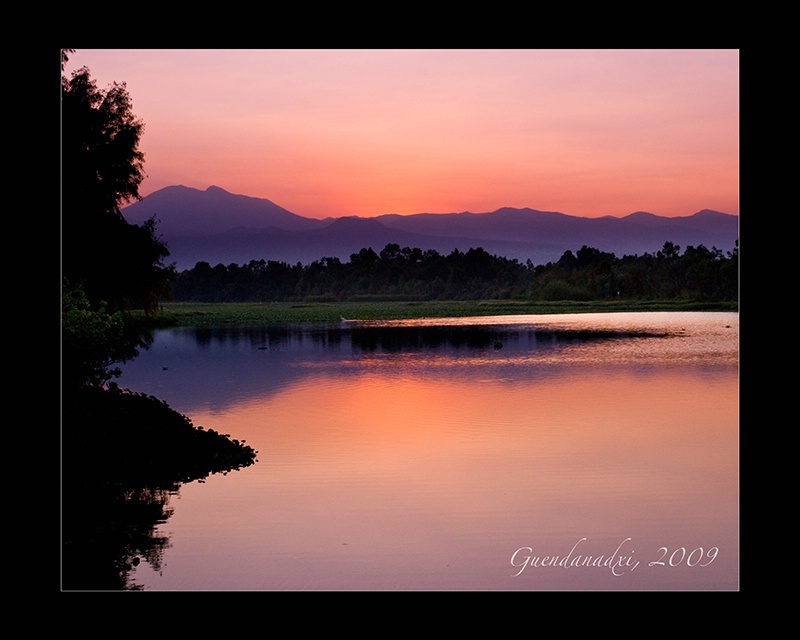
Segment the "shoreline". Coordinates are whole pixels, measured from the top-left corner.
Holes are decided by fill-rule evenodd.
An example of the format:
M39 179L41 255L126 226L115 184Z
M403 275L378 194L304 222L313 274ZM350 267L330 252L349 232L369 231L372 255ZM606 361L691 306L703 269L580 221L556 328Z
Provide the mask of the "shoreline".
M590 313L669 311L738 311L738 302L658 301L588 301L535 302L511 300L437 301L375 301L314 302L163 302L157 317L150 321L155 327L184 326L207 326L232 324L273 324L307 322L337 322L344 318L351 320L398 320L430 318L503 315Z

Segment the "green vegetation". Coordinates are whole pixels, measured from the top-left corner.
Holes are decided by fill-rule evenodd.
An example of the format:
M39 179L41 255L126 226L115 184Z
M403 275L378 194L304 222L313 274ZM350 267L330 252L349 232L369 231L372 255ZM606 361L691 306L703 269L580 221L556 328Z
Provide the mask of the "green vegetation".
M342 317L352 320L389 320L500 315L582 313L648 311L737 311L737 302L659 301L655 300L578 302L572 301L537 302L512 300L479 300L475 301L400 301L392 302L380 301L296 303L291 302L269 303L234 302L230 303L165 302L156 319L159 326L205 326L231 324L256 325L307 322L338 322Z
M443 256L435 252L389 245L379 254L364 248L347 263L327 258L305 266L258 260L243 266L201 263L179 274L173 286L173 301L163 303L157 321L163 325L262 324L301 322L337 322L342 317L353 320L382 320L499 315L671 310L738 310L738 245L726 255L715 249L688 247L681 256L678 246L668 243L655 255L617 257L584 246L575 254L567 250L558 262L537 266L495 256L478 249Z

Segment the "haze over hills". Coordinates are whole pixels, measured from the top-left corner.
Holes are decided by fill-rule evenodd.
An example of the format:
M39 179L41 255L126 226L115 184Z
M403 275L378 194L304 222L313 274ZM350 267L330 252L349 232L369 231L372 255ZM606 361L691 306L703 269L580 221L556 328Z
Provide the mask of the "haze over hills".
M154 215L158 221L157 232L170 250L169 262L174 262L179 270L191 268L200 260L212 264L243 264L259 259L306 264L324 257L337 257L344 261L365 246L378 252L390 243L447 253L481 247L490 253L540 264L558 260L566 250L576 251L585 245L620 256L657 252L668 240L681 247L702 245L730 251L738 237L738 216L707 210L683 217L667 218L644 212L636 212L624 217L585 218L556 212L509 208L483 213L423 213L408 215L388 214L371 218L350 217L313 219L297 215L266 199L233 194L213 185L204 191L182 186L170 186L155 192L122 209L123 214L130 223L140 224Z

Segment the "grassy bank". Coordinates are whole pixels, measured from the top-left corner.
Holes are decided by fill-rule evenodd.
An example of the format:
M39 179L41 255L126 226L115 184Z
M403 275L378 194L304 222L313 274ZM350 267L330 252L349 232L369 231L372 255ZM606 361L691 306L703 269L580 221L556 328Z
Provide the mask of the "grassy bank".
M505 300L483 300L479 301L418 301L396 302L377 301L335 302L227 303L164 302L159 318L160 324L171 326L202 326L226 324L265 324L307 322L337 322L343 317L353 320L382 320L499 315L651 311L737 311L737 303L703 303L688 301L658 301L536 302Z

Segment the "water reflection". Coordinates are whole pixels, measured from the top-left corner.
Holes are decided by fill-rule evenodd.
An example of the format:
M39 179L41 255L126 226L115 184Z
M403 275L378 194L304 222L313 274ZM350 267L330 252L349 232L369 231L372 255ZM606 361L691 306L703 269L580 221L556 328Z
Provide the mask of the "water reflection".
M553 366L567 364L571 354L588 345L602 346L610 342L662 338L670 334L660 327L634 326L548 326L555 318L537 321L534 326L527 315L521 318L471 318L383 322L352 322L339 324L209 327L164 330L156 333L157 341L151 352L127 365L121 384L135 389L143 388L172 404L176 400L187 412L206 405L221 409L248 397L271 395L303 378L310 368L335 370L343 376L366 366L383 365L390 359L395 372L413 367L430 375L437 370L458 368L464 375L470 375L467 367L480 367L484 371L503 378L503 368L549 364Z
M551 347L559 343L568 344L579 342L620 338L667 336L666 332L644 327L630 327L626 328L579 326L530 326L526 324L502 324L496 325L477 323L480 319L461 318L458 324L446 320L431 320L370 322L344 322L337 324L216 327L191 328L181 331L193 336L198 346L205 349L216 345L227 344L235 346L241 344L261 350L301 347L308 341L316 353L323 354L319 347L334 353L324 356L329 359L336 356L336 348L348 343L356 350L368 352L382 351L392 353L402 351L451 347L457 349L470 349L503 348L508 340L519 349L523 343L525 349Z
M64 547L62 555L62 587L67 590L137 590L142 589L131 576L133 570L144 560L155 571L160 571L165 550L169 548L169 536L156 532L156 527L166 522L172 514L170 499L179 489L179 483L158 487L136 486L123 487L106 483L92 483L78 488L71 486L69 495L63 496L62 511L62 528L64 535Z
M260 463L239 474L181 486L170 520L155 531L172 537L157 571L142 563L132 574L147 589L461 589L539 590L736 589L738 582L738 317L734 314L607 314L594 317L528 317L393 323L174 330L156 334L153 349L126 368L120 383L159 396L200 423L245 439L259 451ZM685 565L660 571L642 568L620 579L607 572L527 568L521 576L511 564L512 552L527 545L539 553L563 553L584 536L586 552L609 553L628 536L642 560L654 560L658 547L720 549L719 556L703 572Z

